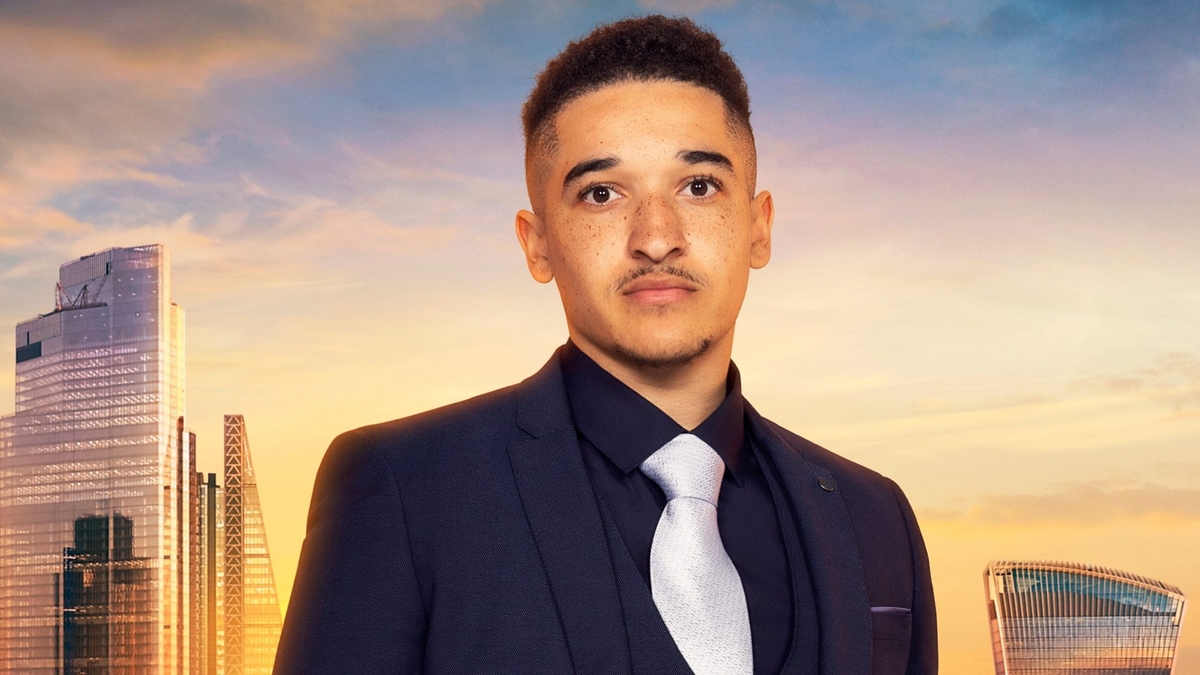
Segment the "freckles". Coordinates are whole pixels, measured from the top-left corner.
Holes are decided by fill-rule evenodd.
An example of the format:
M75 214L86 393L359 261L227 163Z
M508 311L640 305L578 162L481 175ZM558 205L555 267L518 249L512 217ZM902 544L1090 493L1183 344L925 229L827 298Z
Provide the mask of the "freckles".
M730 227L728 227L729 222L729 218L728 214L722 214L720 218L721 246L723 253L722 258L723 262L728 262L735 247L734 237Z

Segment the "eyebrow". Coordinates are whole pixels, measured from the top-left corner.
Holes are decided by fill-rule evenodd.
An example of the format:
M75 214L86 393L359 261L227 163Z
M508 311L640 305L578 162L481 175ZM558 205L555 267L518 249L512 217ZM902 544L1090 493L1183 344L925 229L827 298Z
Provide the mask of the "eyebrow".
M732 171L734 170L733 164L729 158L720 153L702 150L684 150L676 154L677 158L691 165L704 164L715 164L727 170Z
M569 170L565 176L563 185L566 187L585 174L609 169L619 164L619 160L614 157L599 158L581 161Z
M616 166L621 162L616 158L612 156L581 161L568 171L563 182L565 188L584 175L589 173L606 170ZM721 153L703 150L684 150L677 153L676 157L689 165L708 164L714 164L730 171L734 171L732 161Z

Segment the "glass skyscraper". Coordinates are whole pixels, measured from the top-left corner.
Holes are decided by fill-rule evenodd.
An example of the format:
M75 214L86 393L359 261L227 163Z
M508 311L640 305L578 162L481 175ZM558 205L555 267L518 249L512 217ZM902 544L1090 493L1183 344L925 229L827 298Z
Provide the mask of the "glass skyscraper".
M197 469L197 438L185 425L183 311L170 301L170 260L166 248L155 246L108 249L61 265L53 310L16 326L16 393L14 414L0 419L0 672L45 675L270 675L282 621L243 416L230 414L224 418L224 487Z
M77 673L185 673L191 668L190 605L195 579L188 563L197 541L193 444L182 428L184 401L183 311L171 302L170 253L162 246L108 249L61 265L54 310L16 326L16 393L14 414L0 420L0 673L44 674Z
M984 573L996 675L1170 675L1174 664L1176 647L1185 607L1185 598L1179 588L1135 574L1109 568L1075 563L999 561L990 563Z

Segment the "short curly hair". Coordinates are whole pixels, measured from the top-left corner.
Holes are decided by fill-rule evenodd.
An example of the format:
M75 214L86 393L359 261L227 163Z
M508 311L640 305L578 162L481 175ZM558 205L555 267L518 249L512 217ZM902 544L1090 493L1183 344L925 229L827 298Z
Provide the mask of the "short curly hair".
M556 145L554 117L562 108L575 99L614 83L630 82L674 81L693 84L716 93L724 102L731 128L748 139L752 165L754 161L754 145L750 119L750 99L743 75L718 38L689 19L650 15L627 19L600 26L581 39L570 43L562 52L550 61L539 75L522 111L527 178L533 175L532 164L539 152L553 150Z

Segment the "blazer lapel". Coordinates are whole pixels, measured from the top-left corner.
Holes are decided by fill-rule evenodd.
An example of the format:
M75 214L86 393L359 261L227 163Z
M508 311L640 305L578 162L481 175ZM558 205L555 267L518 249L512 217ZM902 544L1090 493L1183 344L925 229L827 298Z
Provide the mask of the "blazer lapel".
M871 616L862 563L849 513L831 474L825 469L806 460L799 451L791 446L747 403L747 419L754 442L761 448L779 477L798 524L815 596L819 621L819 672L823 675L867 675L871 668Z
M619 595L621 601L632 666L631 672L635 675L691 675L691 671L664 622L653 599L652 594L632 559L607 508L601 502L600 509L609 544L609 550L617 580Z
M576 673L589 674L630 672L629 653L618 592L603 525L594 494L581 457L556 352L543 369L517 387L517 425L531 437L510 444L507 449L517 488L556 603Z

